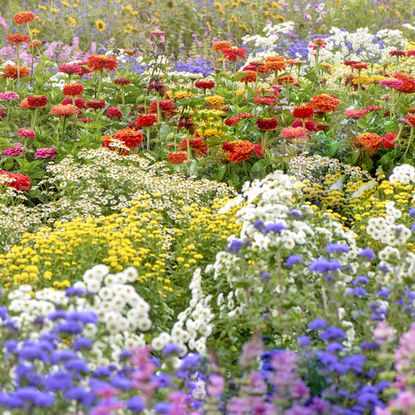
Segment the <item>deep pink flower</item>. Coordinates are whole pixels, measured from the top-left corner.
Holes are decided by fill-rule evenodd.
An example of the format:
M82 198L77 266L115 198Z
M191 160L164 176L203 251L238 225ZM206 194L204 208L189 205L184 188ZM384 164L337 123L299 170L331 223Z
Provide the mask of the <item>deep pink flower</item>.
M15 143L13 147L5 148L3 149L2 153L4 156L11 157L15 157L20 155L23 153L23 149L24 145L22 143L18 142L16 143Z
M347 116L355 119L363 117L368 112L364 109L349 109L344 112L344 114Z
M13 91L6 91L1 93L0 94L0 101L12 101L20 99L20 95Z
M25 138L33 138L36 136L36 132L34 130L27 128L22 128L17 131L17 134Z
M54 158L58 156L57 151L53 148L40 148L36 150L34 158L37 159L41 159Z

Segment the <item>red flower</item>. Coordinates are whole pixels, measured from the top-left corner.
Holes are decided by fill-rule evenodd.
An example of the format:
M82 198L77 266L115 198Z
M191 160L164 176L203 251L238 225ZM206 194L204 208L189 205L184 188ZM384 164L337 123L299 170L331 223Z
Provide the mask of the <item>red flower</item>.
M205 90L211 89L215 86L215 82L212 80L197 80L195 83L195 87Z
M368 132L358 135L355 139L355 141L358 146L363 147L370 150L374 152L378 150L384 138L375 133Z
M69 96L75 96L82 95L84 91L84 88L82 84L80 83L75 83L71 84L68 84L64 85L63 90L64 95Z
M231 162L234 163L247 160L255 154L261 157L265 156L259 145L256 145L246 140L236 140L229 142L224 142L221 148L225 151L227 159Z
M85 104L86 108L91 108L95 110L101 109L105 108L105 101L101 100L90 100L92 101L87 101Z
M245 70L237 72L237 76L241 78L237 79L241 82L255 82L257 77L257 75L255 71L251 70Z
M409 126L415 127L415 115L414 115L410 113L409 115L408 113L404 120L406 124L411 125Z
M191 130L193 128L194 124L192 120L188 119L181 119L178 123L178 128L186 128L187 130Z
M86 63L89 68L93 71L103 71L104 69L109 71L113 71L116 69L117 65L117 60L115 57L103 55L93 55L89 56Z
M397 135L397 133L389 133L391 132L387 133L382 137L382 146L387 149L393 149L395 146L395 142Z
M27 107L31 109L38 108L44 108L46 107L48 103L48 99L46 96L40 95L33 95L27 97Z
M409 57L414 57L415 55L415 50L407 50L405 53L406 56Z
M312 106L308 105L304 105L296 107L295 107L292 113L294 118L307 119L312 118L314 115L314 110Z
M52 106L52 107L50 111L50 115L57 116L67 117L76 114L80 113L79 109L71 104L65 105L59 104Z
M10 34L6 36L6 38L7 42L13 45L19 45L22 43L27 43L27 45L30 41L30 37L27 35L22 34L18 33L13 33L15 34Z
M181 164L188 160L188 156L186 151L179 151L177 152L172 152L167 155L167 161L172 164Z
M403 85L394 89L399 92L406 93L415 93L415 78L405 74L401 73L396 73L393 77L403 82Z
M317 128L318 124L315 124L314 121L310 120L306 120L308 121L305 121L305 128L309 131L317 131ZM291 126L294 127L303 127L303 120L294 120Z
M272 105L276 103L276 98L272 97L254 97L253 101L255 104L262 105Z
M169 117L173 115L176 109L173 102L168 100L163 100L165 101L158 101L158 105L164 116ZM154 113L157 114L157 100L153 100L150 104L149 111L150 113Z
M156 114L144 114L140 115L136 118L135 123L137 127L150 127L156 123L158 121L157 116Z
M19 67L14 65L8 64L4 66L2 78L6 79L10 79L15 80L18 78L18 72L20 72L20 78L26 77L30 76L30 69L24 66Z
M63 73L70 74L75 74L81 76L89 72L84 66L86 64L82 63L66 63L59 66L58 71Z
M6 186L15 188L17 191L26 190L26 191L30 190L30 185L31 181L29 177L18 173L8 172L9 171L0 170L0 175L3 175L11 179L11 183L5 183L4 185Z
M355 119L360 118L367 114L367 110L365 109L349 109L344 112L344 114L347 116Z
M35 20L37 16L36 15L35 13L26 11L24 11L14 15L14 20L17 25L19 25L29 23Z
M278 123L277 119L273 118L259 118L256 123L258 129L263 130L274 130L277 128L278 124Z
M228 126L232 126L238 123L241 119L239 116L234 116L229 118L228 118L225 120L225 124Z
M111 118L115 118L120 119L122 118L122 114L119 108L115 107L109 107L106 112L107 117Z
M277 80L279 85L288 84L296 85L296 82L293 76L291 75L285 75L278 77L278 79Z
M389 52L389 55L392 56L396 56L401 57L405 56L405 51L403 50L393 50Z
M75 106L80 109L85 109L86 107L84 99L80 97L76 98L75 99ZM63 105L68 105L72 104L72 98L68 97L67 97L63 99L61 103Z
M207 146L203 138L197 137L193 138L183 138L180 143L178 148L182 151L187 151L187 145L189 144L190 149L193 151L195 156L198 157L198 156L202 157L206 155L207 153Z
M308 130L306 129L301 126L297 127L287 127L282 129L280 135L281 138L294 139L307 138L308 136Z
M270 56L272 57L267 57L265 60L265 65L267 69L268 73L269 72L273 71L274 72L282 70L285 70L287 66L287 62L285 58L282 56Z
M129 85L131 82L131 80L127 78L115 78L117 79L113 79L115 80L113 81L115 85Z
M357 70L368 69L368 64L361 62L352 62L350 65L352 68Z
M238 116L241 120L242 119L253 118L254 116L254 114L247 112L243 112L245 113L239 113Z
M368 105L363 108L368 112L380 110L382 109L382 107L378 105Z
M129 128L125 128L127 129L123 129L116 132L113 137L117 140L124 142L127 147L132 148L138 147L142 142L143 140L143 135L141 131L139 131Z

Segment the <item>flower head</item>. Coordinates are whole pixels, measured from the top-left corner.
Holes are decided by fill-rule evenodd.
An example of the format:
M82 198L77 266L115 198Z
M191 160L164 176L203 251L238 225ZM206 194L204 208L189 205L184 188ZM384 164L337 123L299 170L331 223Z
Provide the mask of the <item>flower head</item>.
M93 55L89 56L86 63L89 68L93 71L104 71L102 70L114 71L117 67L117 60L115 57L103 55Z
M37 16L36 15L35 13L28 11L25 11L17 13L14 16L14 20L17 25L20 25L29 23L35 20Z
M69 96L78 96L83 94L84 90L84 88L82 84L80 83L71 83L73 84L68 84L64 85L63 90L64 95Z

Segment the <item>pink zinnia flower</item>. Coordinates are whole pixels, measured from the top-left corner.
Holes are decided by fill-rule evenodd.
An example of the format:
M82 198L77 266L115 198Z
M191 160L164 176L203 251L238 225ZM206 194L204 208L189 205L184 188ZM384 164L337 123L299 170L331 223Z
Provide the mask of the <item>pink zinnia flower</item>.
M36 159L40 159L55 158L57 155L57 151L53 148L40 148L36 150L34 158Z
M4 27L2 28L7 28L7 24L5 18L4 20L3 16L0 15L0 26Z
M404 85L403 81L400 80L395 78L389 78L379 82L380 85L395 89L395 88L399 88Z
M27 128L22 128L17 131L17 134L25 138L33 138L36 136L36 132L34 130Z
M0 100L3 101L11 101L18 100L20 97L16 92L12 91L6 91L2 93L0 93Z
M3 149L2 153L4 156L11 157L15 157L21 155L23 152L23 144L19 142L16 142L13 147L5 148Z
M293 139L304 138L308 137L308 131L302 127L286 127L281 130L280 137L282 138Z
M347 116L351 118L360 118L366 115L367 111L364 109L349 109L344 112L344 114Z

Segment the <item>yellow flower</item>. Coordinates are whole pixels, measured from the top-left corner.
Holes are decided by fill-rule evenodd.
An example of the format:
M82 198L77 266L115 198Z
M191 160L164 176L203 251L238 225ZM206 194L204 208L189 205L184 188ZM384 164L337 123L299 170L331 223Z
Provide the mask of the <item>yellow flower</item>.
M77 19L71 16L72 17L68 17L67 21L70 26L74 27L77 23Z
M98 31L102 33L103 32L104 32L107 26L107 24L103 21L99 19L95 21L95 24Z

